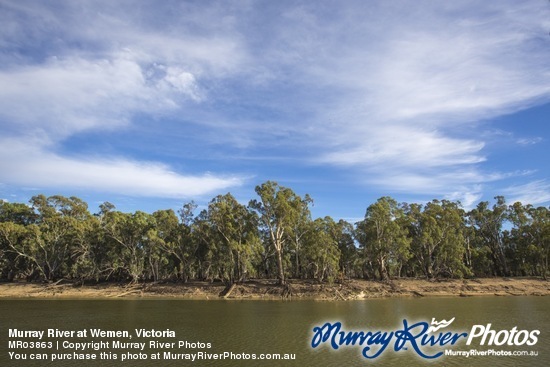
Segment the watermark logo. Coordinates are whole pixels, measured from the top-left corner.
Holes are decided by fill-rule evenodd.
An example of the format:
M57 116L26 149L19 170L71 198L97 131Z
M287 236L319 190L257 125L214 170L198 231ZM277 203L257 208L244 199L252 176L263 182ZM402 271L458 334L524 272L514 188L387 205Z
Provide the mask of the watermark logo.
M443 320L439 322L436 321L435 318L432 318L431 326L429 327L427 332L429 333L433 333L439 330L440 329L445 328L451 324L455 319L454 316L450 321Z
M449 348L463 342L469 346L473 343L490 346L497 345L519 346L526 345L531 346L537 343L540 330L518 330L517 326L509 330L492 330L491 324L481 325L473 325L469 332L446 330L455 320L454 316L452 319L438 321L433 317L431 323L424 321L412 323L405 319L401 322L403 326L395 330L369 330L347 331L341 322L327 322L323 325L314 327L310 347L315 348L325 345L334 350L346 347L355 347L360 348L362 356L367 359L374 359L379 357L387 351L399 352L411 350L419 356L426 359L434 359L443 356Z

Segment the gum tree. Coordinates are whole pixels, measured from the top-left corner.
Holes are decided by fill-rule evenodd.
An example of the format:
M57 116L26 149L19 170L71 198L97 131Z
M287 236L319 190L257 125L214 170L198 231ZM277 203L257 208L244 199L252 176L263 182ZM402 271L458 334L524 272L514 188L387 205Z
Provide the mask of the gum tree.
M261 185L257 186L255 190L260 199L251 201L248 206L258 213L260 224L266 232L268 236L270 244L275 251L277 266L279 284L284 285L286 280L283 257L287 243L295 225L298 220L303 214L304 210L308 210L308 206L311 201L308 195L303 199L292 190L279 185L276 182L268 181Z
M465 243L463 211L457 203L445 200L441 201L433 200L425 205L423 209L416 205L411 205L409 215L411 223L410 227L412 239L411 248L414 258L425 276L429 279L440 276L451 277L462 277L468 271L464 265Z
M526 205L516 202L509 209L509 217L514 226L511 230L510 236L510 240L513 244L513 259L516 264L516 272L521 273L518 275L538 275L547 280L549 266L550 244L550 210L545 207L534 207L531 205Z
M242 280L253 268L254 263L259 251L259 237L257 233L257 218L254 212L249 211L245 206L239 203L230 193L216 197L209 203L207 214L208 220L214 233L213 237L216 243L216 252L215 257L223 270L222 277L231 283Z
M371 265L376 272L377 270L380 281L389 279L390 273L388 267L391 265L399 265L409 257L409 250L410 240L407 236L407 231L403 222L404 213L395 200L389 197L382 197L368 207L365 215L365 219L357 224L357 239L360 244L363 254L364 261Z
M40 230L40 238L33 246L33 256L38 269L48 282L67 275L80 249L88 245L88 224L91 219L91 215L88 211L87 204L80 199L75 197L67 198L59 195L47 197L43 195L33 196L30 202L37 215L36 222Z
M476 208L469 212L468 217L470 223L474 229L475 233L475 240L479 251L487 248L492 266L492 271L494 275L503 276L509 276L509 270L505 254L502 228L504 223L507 219L507 208L504 197L498 196L494 198L498 201L490 209L487 201L479 203Z
M114 271L123 270L129 275L133 283L138 282L142 276L145 268L146 244L148 240L147 233L154 226L154 222L151 215L140 211L133 213L124 213L117 211L111 211L106 214L102 223L107 239L113 243L112 249L113 251L110 255L113 262L112 266Z
M338 246L339 230L338 225L332 218L328 217L318 218L309 223L310 230L307 231L304 240L304 267L309 270L309 275L321 282L326 279L331 283L338 276L339 268L340 252Z

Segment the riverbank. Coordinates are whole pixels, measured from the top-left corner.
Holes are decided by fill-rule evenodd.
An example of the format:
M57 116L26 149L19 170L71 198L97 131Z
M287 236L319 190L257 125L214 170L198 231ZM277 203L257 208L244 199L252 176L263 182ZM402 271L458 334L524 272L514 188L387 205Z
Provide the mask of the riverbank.
M54 284L42 284L19 282L0 284L0 298L84 299L156 298L207 299L300 299L327 300L347 300L392 297L426 297L457 296L461 297L482 296L550 296L550 281L533 278L484 278L482 279L446 280L431 281L416 279L396 279L385 282L358 280L348 280L341 284L323 284L307 280L291 280L288 287L280 287L271 280L253 280L227 287L223 283L193 281L186 283L147 283L128 285L105 283L94 285L77 285L61 282Z

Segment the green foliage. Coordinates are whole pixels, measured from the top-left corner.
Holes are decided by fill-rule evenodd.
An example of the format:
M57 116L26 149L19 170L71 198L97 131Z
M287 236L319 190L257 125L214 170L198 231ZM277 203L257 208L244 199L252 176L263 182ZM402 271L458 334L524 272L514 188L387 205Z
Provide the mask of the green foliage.
M507 208L505 204L505 199L501 196L497 196L495 205L490 210L488 202L480 202L477 207L470 212L468 216L470 223L475 230L474 245L478 248L482 248L489 249L490 259L492 267L491 271L487 271L487 274L493 274L499 276L507 276L510 274L505 253L502 228L507 218Z
M144 274L146 255L152 256L150 249L151 244L148 235L149 231L154 225L154 221L151 215L138 211L133 214L124 213L116 211L109 211L103 219L102 225L106 235L108 246L112 250L111 256L112 260L111 269L114 271L121 271L127 274L133 283L140 280Z
M0 201L0 278L6 280L54 281L63 278L81 282L111 280L132 282L201 279L231 283L255 277L278 278L281 283L292 277L332 282L351 277L362 277L381 280L404 276L429 278L503 275L548 277L550 250L550 210L546 207L535 207L518 203L506 207L504 198L497 196L495 205L483 201L467 214L458 202L434 200L425 204L399 204L391 197L383 197L368 207L364 219L354 225L341 220L337 223L330 217L312 219L309 207L313 200L307 195L302 198L290 189L269 181L255 188L259 199L250 201L248 207L240 203L230 194L216 196L198 215L193 214L197 206L192 202L184 204L177 213L172 210L158 210L151 214L141 212L123 213L107 202L100 205L98 214L90 214L86 203L75 197L37 195L30 199L30 205Z
M331 283L336 279L339 273L339 267L340 251L338 247L338 224L333 221L329 216L324 218L319 218L309 223L310 230L308 230L304 240L303 259L305 266L305 273L307 277L316 279L321 282L326 279Z
M362 222L357 223L357 239L361 248L366 270L366 275L374 278L377 271L379 280L387 280L390 276L390 266L398 276L404 263L410 256L410 239L407 235L407 230L405 226L403 209L397 203L394 199L387 197L382 197L375 203L369 206L366 213L365 218Z
M203 217L207 224L207 228L210 232L208 244L211 264L218 278L231 283L238 280L242 280L254 270L254 264L258 262L261 248L257 228L257 215L238 202L230 193L223 196L218 196L211 201L206 212Z
M309 210L308 206L311 202L311 198L308 195L303 199L289 188L283 187L272 181L268 181L257 187L255 190L261 200L253 200L249 203L249 207L258 213L260 222L262 228L267 234L270 246L274 249L276 256L279 283L284 285L286 277L285 270L284 255L287 251L286 247L288 246L289 238L296 229L296 224L298 221L309 217Z
M514 264L514 269L515 275L520 275L535 274L547 278L549 270L550 242L550 209L543 207L534 207L530 205L524 205L516 201L509 209L509 217L514 226L510 233L506 232L506 237L509 243L508 247L510 250L508 256Z
M11 203L0 200L0 222L10 222L22 225L28 225L33 223L37 220L37 216L31 207L27 205L20 203Z
M441 201L435 200L426 204L423 209L418 205L411 205L408 213L410 235L412 240L411 247L413 258L425 277L429 278L440 277L461 277L468 273L464 260L466 249L464 245L466 240L464 236L465 226L464 213L459 204L445 200Z
M11 281L18 277L24 277L30 280L39 276L46 278L39 255L40 230L37 225L33 224L25 226L17 223L7 222L0 222L0 266L2 266L2 277Z
M338 249L340 253L339 264L339 275L341 278L348 277L346 278L360 277L362 268L358 250L355 243L354 234L354 228L352 224L342 219L339 220L334 229L333 234L337 242Z

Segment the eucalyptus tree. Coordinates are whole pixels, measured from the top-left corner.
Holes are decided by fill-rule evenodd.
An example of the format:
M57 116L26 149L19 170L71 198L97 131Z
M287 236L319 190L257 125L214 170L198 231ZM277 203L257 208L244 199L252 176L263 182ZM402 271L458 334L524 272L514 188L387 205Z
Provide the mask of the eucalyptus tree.
M536 246L533 244L529 235L530 229L530 218L528 212L528 208L518 201L508 208L509 213L508 218L513 225L510 230L504 232L504 239L506 246L506 254L511 274L523 276L537 274L536 267L538 252Z
M28 248L34 245L39 238L39 230L34 224L37 218L36 214L30 206L20 203L11 203L6 201L0 200L0 279L5 279L11 281L20 274L26 276L30 275L29 270L36 265L30 265L37 261L33 257L35 251L32 251Z
M184 204L178 211L180 222L178 228L177 241L166 243L169 245L164 247L167 252L174 258L176 277L184 281L185 282L196 275L196 268L197 246L197 241L195 241L192 233L192 229L195 218L194 212L198 206L192 201Z
M93 280L97 281L110 279L112 275L117 273L118 268L114 264L120 261L117 249L118 244L111 240L108 236L105 230L105 220L109 217L108 213L113 211L117 208L112 204L107 201L99 205L99 211L93 215L93 220L89 222L89 228L88 245L80 249L80 256L78 256L78 260L75 264L75 276L83 281L88 280Z
M304 238L308 235L310 231L314 230L314 226L312 226L312 220L309 205L313 202L307 194L304 200L302 200L301 205L298 209L296 215L294 222L291 225L288 232L288 253L290 256L292 264L293 264L291 273L296 277L300 277L302 272L302 259L304 251Z
M179 220L176 214L172 209L155 211L152 215L152 224L149 228L145 237L145 253L147 272L147 278L151 278L156 281L167 278L173 274L177 265L172 263L172 251L177 245L180 239L179 224Z
M80 199L75 197L68 198L58 195L47 197L39 195L31 198L31 205L37 215L36 223L40 230L40 238L29 251L28 255L33 257L38 271L48 281L68 275L73 264L79 253L79 249L88 245L88 222L92 218L88 210L87 204Z
M195 270L195 277L200 279L213 280L218 274L218 268L216 262L216 245L217 247L216 235L210 223L207 210L203 210L194 218L191 229L192 242L194 246L193 259Z
M258 255L260 251L260 244L257 226L257 217L256 213L249 211L246 206L239 203L230 193L215 197L208 206L207 217L211 227L215 234L213 237L216 243L216 252L214 256L221 270L220 274L223 279L231 283L242 280L250 273L254 271L254 266L258 261Z
M35 275L39 275L44 279L48 279L40 255L38 243L41 241L39 228L36 224L24 225L10 221L0 222L0 262L1 278L11 281L20 276L23 276L30 280Z
M102 226L108 241L112 241L111 252L108 256L112 259L111 272L126 272L132 282L138 282L143 275L145 268L147 234L154 225L153 219L151 215L141 211L137 211L134 213L124 213L117 211L110 211L103 217Z
M368 207L363 221L357 223L356 236L362 250L364 261L378 273L379 279L384 280L388 279L390 275L389 266L391 265L395 266L399 269L403 262L410 257L410 240L407 235L407 230L404 221L404 214L403 209L399 206L395 200L389 197L382 197Z
M549 269L550 241L550 210L545 207L535 207L531 205L523 205L518 201L509 207L509 216L510 220L513 224L510 234L510 240L514 249L511 259L515 264L516 275L538 275L547 278Z
M457 202L433 200L425 205L422 211L421 205L411 205L408 214L410 222L409 228L411 233L411 252L418 265L425 277L432 278L441 276L448 277L461 277L470 273L464 264L465 248L464 244L466 240L464 234L465 227L464 218L464 212Z
M354 235L354 228L352 224L342 219L341 219L336 223L334 235L337 241L340 254L339 266L342 276L350 278L359 276L361 266L359 263L358 249L355 242Z
M308 224L310 228L306 233L304 240L303 259L306 276L314 278L321 282L326 279L331 282L335 280L339 274L339 268L340 252L338 247L339 231L338 224L332 218L328 217L322 218L318 218Z
M500 276L508 276L510 275L506 258L505 253L503 237L503 225L507 219L507 208L504 197L496 196L496 201L491 210L488 201L480 202L475 209L471 210L468 214L468 218L470 225L475 229L475 244L480 252L488 254L491 262L492 274Z
M89 216L84 219L78 221L79 235L75 237L75 242L71 252L71 261L68 276L71 278L76 279L83 283L89 280L93 280L97 281L102 277L101 260L105 255L104 242L104 238L99 220L97 216Z
M160 210L153 213L154 225L149 230L147 234L148 244L148 250L147 255L150 271L153 275L153 278L170 277L180 280L186 281L195 276L195 258L197 254L196 249L197 245L192 235L192 227L195 220L193 212L197 206L194 202L190 202L183 205L178 212L179 216L172 210Z
M549 274L550 242L550 210L546 207L538 206L540 207L529 207L529 214L531 218L529 235L533 243L537 248L539 256L537 257L538 263L539 275L547 279Z
M3 261L8 267L8 279L14 271L22 273L30 279L38 277L48 281L63 277L73 277L82 272L78 265L89 243L91 229L90 224L94 219L88 211L87 204L80 199L75 197L68 198L58 195L47 197L43 195L38 195L31 198L30 205L1 203L0 208L0 221L2 221L3 247Z
M270 245L274 250L276 258L279 284L285 284L286 279L284 261L284 255L287 247L287 243L296 223L303 214L311 201L308 195L303 199L292 190L279 185L276 182L268 181L258 186L254 189L261 200L251 200L248 206L258 213L260 225L266 232L268 236Z

